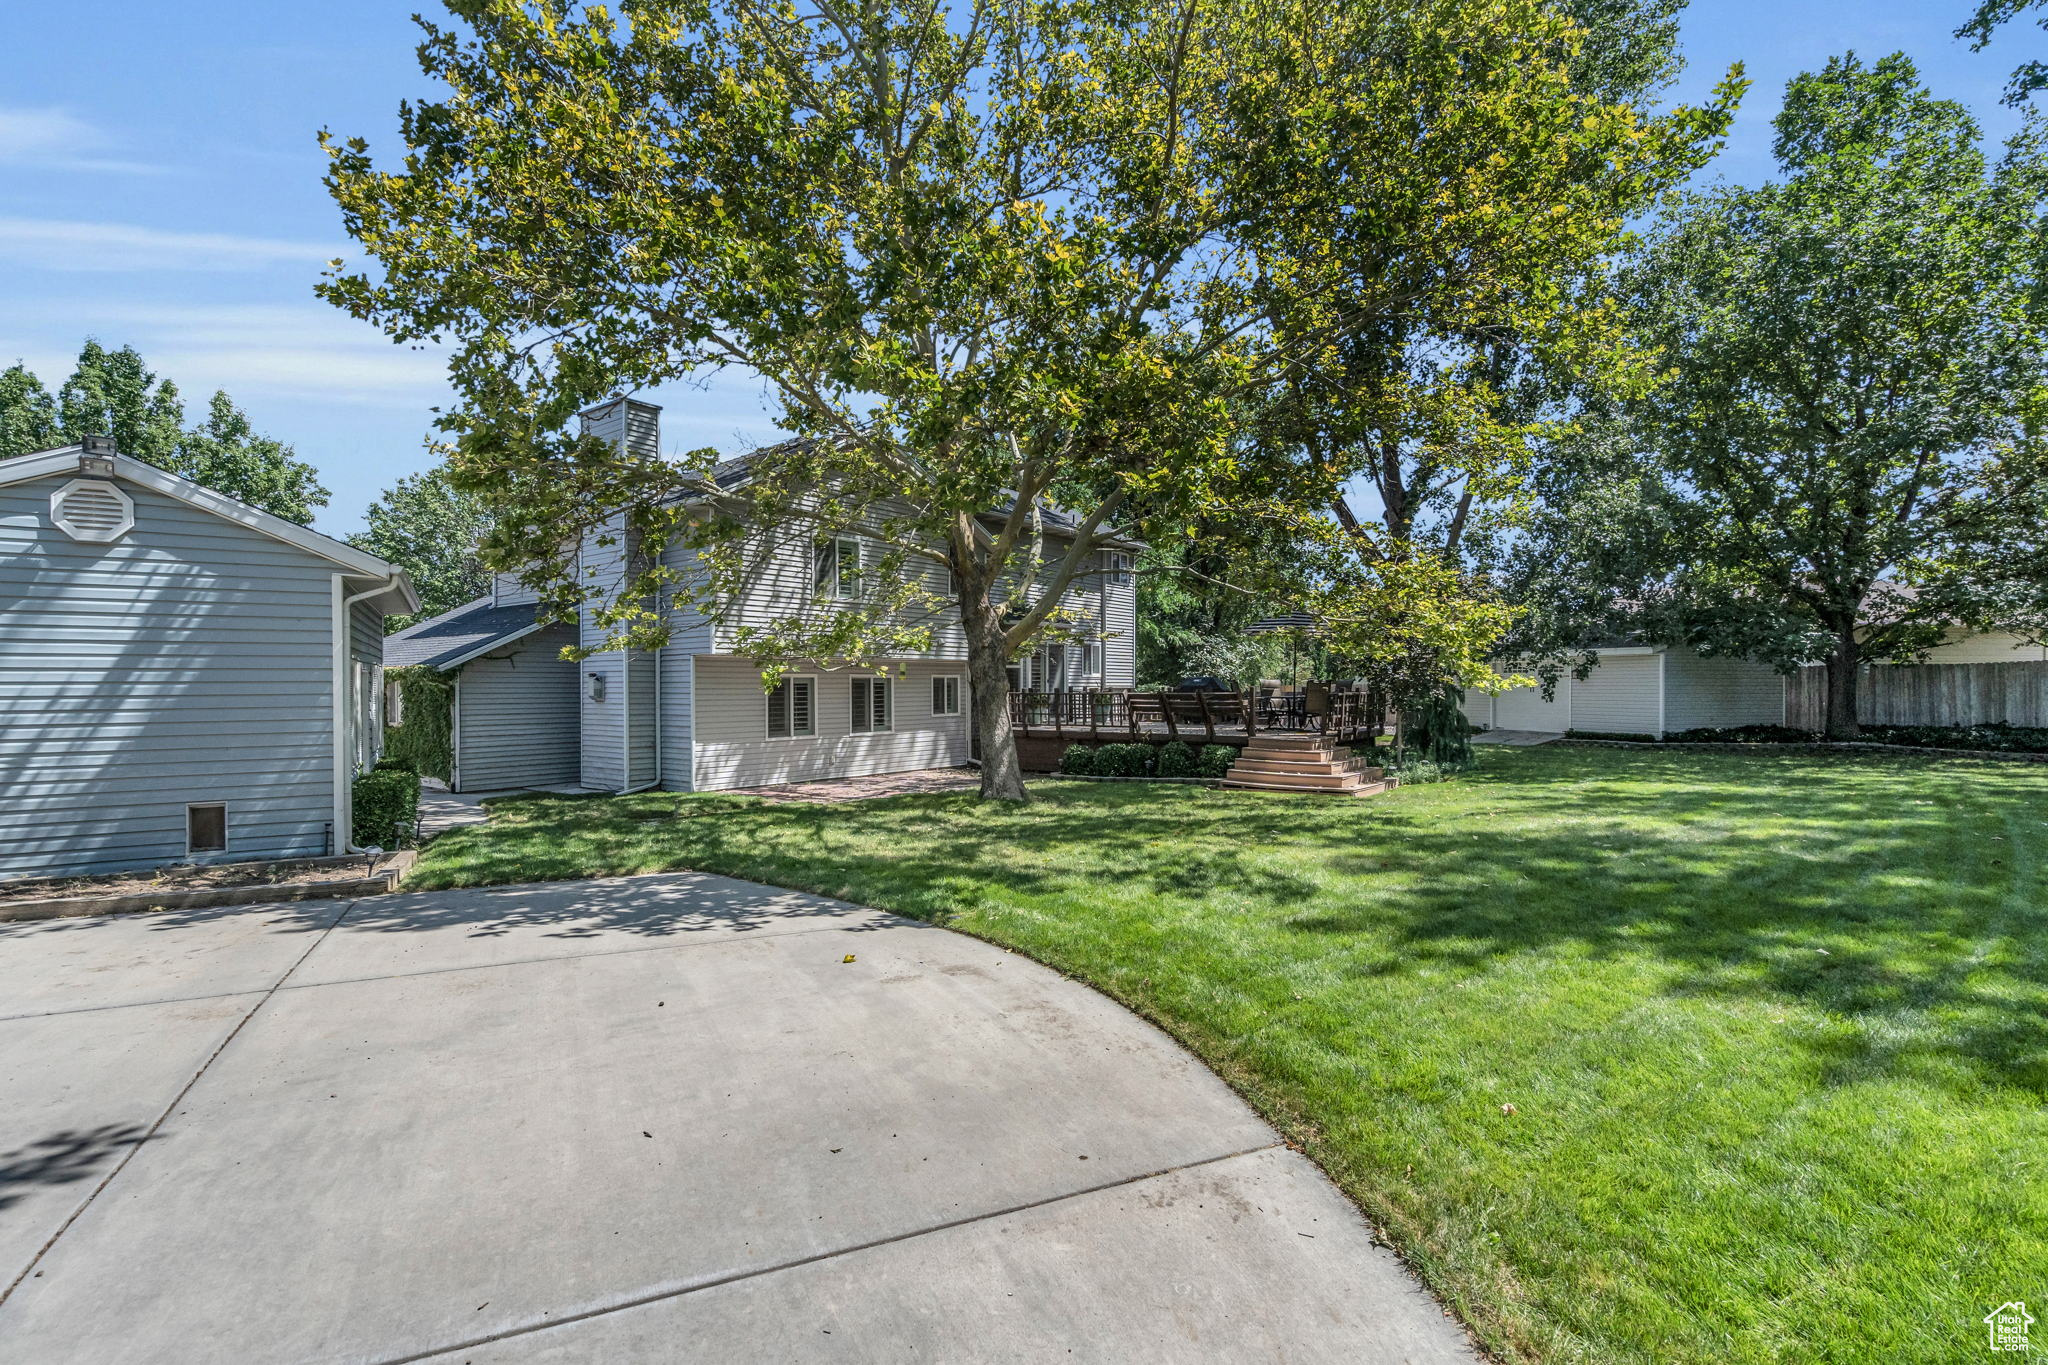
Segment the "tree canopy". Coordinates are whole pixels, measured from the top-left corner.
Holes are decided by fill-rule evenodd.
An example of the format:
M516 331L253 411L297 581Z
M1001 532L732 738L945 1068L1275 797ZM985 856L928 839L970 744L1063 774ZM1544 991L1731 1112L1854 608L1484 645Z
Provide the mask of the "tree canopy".
M133 346L112 350L91 339L84 344L73 372L54 398L35 375L19 363L0 373L0 458L74 443L88 435L111 435L121 453L155 465L300 525L308 525L329 497L312 466L297 459L291 446L254 432L247 417L222 390L212 396L205 419L187 429L183 401L174 383L156 376Z
M1973 39L1973 50L1982 50L1989 45L1997 29L2024 13L2042 8L2045 0L1981 0L1970 21L1957 30L1955 37ZM2005 102L2014 105L2026 103L2036 91L2048 86L2048 63L2030 59L2016 69L2005 94ZM2048 29L2048 15L2037 21L2037 27Z
M1657 637L1790 668L1820 658L1829 665L1829 734L1855 735L1855 673L1863 661L1910 661L1951 627L2011 624L2028 596L2015 579L2043 543L2040 424L2044 390L2038 267L2044 182L2041 127L2028 125L1993 164L1967 111L1930 93L1903 54L1867 63L1850 54L1791 81L1775 125L1779 182L1689 194L1675 205L1630 273L1630 304L1644 343L1658 349L1669 369L1659 386L1593 430L1563 516L1589 530L1565 533L1596 563L1609 600L1580 603Z
M1239 436L1240 400L1270 392L1335 335L1416 313L1454 325L1462 308L1530 326L1520 293L1568 243L1605 239L1616 217L1720 129L1725 109L1651 118L1574 69L1585 29L1545 0L1043 0L796 8L770 0L643 0L630 21L566 0L464 0L452 28L428 23L421 64L448 93L403 109L404 161L380 166L363 140L328 138L331 192L382 273L336 273L325 296L402 340L438 336L454 343L451 481L490 502L489 558L500 567L539 566L558 607L590 596L562 547L603 527L631 542L636 572L608 593L598 616L626 646L653 644L678 594L716 618L760 557L854 525L879 548L860 601L823 601L741 641L770 669L794 660L874 662L921 647L946 601L961 613L989 795L1022 798L1004 712L1008 660L1068 628L1060 593L1098 573L1102 545L1279 494ZM754 454L742 484L703 482L711 451L678 464L574 439L571 415L610 395L727 364L759 373L797 440ZM694 540L709 571L696 579L663 567L661 545ZM693 488L713 514L679 510Z
M403 477L371 504L365 513L366 529L346 536L347 542L405 570L419 593L420 609L416 616L389 619L393 629L446 612L483 595L491 587L491 574L482 564L480 546L490 527L489 513L480 500L451 486L443 469Z

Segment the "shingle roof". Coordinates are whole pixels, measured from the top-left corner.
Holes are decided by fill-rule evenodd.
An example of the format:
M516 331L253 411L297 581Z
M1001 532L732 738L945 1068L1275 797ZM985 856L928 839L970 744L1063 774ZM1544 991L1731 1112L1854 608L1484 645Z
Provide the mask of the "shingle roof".
M494 606L486 599L447 616L419 623L386 638L384 660L387 667L425 665L437 668L448 667L539 629L538 608L535 604Z

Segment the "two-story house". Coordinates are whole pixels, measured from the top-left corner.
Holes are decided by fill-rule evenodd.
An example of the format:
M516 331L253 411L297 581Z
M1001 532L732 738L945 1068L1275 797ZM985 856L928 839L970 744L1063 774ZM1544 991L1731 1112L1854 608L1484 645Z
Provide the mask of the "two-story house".
M970 756L967 652L955 609L936 621L930 651L887 661L879 670L801 666L769 690L758 665L735 652L735 632L808 610L816 598L856 592L859 565L877 553L856 534L815 543L807 532L791 539L715 622L690 612L673 615L668 644L656 651L605 650L574 664L560 659L562 648L604 643L586 607L577 623L549 623L516 575L499 575L489 595L392 635L385 645L388 667L425 664L454 675L452 786L461 791L569 785L621 793L654 788L699 791L902 771L964 763ZM1080 641L1045 646L1011 666L1018 687L1131 687L1135 672L1135 589L1128 542L1099 550L1096 569L1069 588L1064 605L1084 622ZM650 454L659 452L659 407L622 397L583 413L586 432ZM582 574L602 589L617 583L625 537L587 536L579 550ZM1053 514L1047 522L1048 554L1065 552L1066 524ZM696 551L672 545L667 566L687 574ZM945 588L943 567L925 562L905 571L925 573L935 593ZM744 457L713 471L720 483L744 479Z

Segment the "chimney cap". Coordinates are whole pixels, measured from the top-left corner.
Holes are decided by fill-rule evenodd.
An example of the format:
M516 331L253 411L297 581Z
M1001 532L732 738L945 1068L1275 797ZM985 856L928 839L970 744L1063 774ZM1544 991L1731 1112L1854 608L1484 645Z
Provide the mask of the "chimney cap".
M116 442L112 436L100 434L84 435L80 442L82 453L91 456L111 456L118 453Z

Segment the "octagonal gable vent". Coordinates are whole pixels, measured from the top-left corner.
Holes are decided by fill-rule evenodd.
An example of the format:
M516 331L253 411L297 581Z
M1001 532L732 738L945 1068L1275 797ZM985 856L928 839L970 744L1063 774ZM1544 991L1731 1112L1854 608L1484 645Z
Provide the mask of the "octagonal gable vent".
M52 522L74 540L89 543L108 543L120 539L134 526L133 505L128 495L112 482L98 479L74 479L51 496Z

